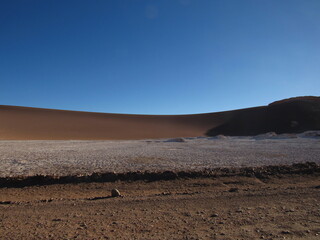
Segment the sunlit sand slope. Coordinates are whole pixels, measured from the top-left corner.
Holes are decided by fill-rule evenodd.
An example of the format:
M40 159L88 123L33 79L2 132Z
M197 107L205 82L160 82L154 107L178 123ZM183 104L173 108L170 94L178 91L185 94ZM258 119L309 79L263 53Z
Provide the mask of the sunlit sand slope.
M75 139L89 139L93 140L98 139L132 139L155 138L177 137L198 136L204 135L208 129L217 126L225 121L229 114L216 113L210 114L188 115L169 116L116 114L84 112L53 110L23 107L5 106L0 106L0 139L19 139L23 140L34 139L54 139L58 140Z

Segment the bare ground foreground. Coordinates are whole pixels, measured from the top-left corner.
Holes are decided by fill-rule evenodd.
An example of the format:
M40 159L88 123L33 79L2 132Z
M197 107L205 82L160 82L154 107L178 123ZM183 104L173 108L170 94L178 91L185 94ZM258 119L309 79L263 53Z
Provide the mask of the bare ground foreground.
M0 141L0 175L0 239L320 239L320 233L320 145L319 132L315 131L296 135L284 135L266 134L253 137L216 137L123 141ZM123 196L114 198L110 197L110 191L116 187ZM314 162L303 164L296 164L300 162Z
M179 179L168 181L155 181L151 182L141 181L119 181L111 183L94 183L60 184L19 188L0 188L0 239L7 239L319 239L320 233L320 184L319 171L311 174L280 174L262 178L238 176L185 179ZM115 187L121 191L122 197L110 198L110 190Z

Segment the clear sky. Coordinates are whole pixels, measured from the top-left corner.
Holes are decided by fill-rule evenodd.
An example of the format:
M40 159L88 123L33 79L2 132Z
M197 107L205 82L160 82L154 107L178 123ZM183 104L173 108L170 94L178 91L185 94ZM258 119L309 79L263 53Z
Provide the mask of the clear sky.
M0 104L62 109L106 112L148 114L183 114L222 111L268 104L273 101L290 97L306 95L320 95L320 0L136 0L0 0Z

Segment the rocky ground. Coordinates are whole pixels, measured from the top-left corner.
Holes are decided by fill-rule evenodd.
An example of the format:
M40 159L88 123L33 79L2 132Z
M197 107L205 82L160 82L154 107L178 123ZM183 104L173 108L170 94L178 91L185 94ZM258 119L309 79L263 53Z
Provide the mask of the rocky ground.
M221 177L210 177L187 179L178 179L167 181L120 181L105 183L57 184L45 186L35 186L20 188L0 188L0 239L320 239L320 177L319 172L295 174L277 174L272 176L256 177L235 176ZM110 198L110 190L117 187L123 197Z

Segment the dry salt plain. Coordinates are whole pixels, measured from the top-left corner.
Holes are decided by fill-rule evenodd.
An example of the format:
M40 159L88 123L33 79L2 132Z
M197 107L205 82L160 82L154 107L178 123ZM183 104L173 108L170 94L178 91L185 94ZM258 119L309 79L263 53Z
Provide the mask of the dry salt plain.
M281 135L267 134L250 137L227 137L223 136L174 139L129 140L113 141L78 141L73 140L49 141L38 140L22 141L0 141L0 177L27 176L40 174L49 175L91 174L93 172L107 172L148 171L183 170L199 170L221 167L234 167L257 166L290 164L301 162L315 162L320 165L320 130L301 134L285 134Z

